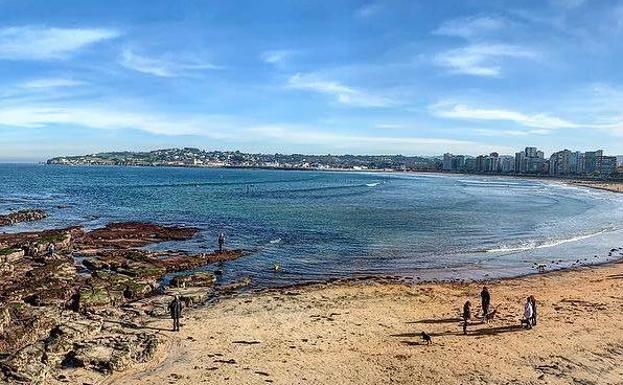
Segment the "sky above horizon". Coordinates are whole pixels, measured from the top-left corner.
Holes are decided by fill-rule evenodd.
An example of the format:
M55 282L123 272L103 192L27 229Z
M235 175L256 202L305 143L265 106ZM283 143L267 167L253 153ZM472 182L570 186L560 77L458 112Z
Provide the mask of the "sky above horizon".
M37 161L60 155L78 155L102 151L143 150L187 146L211 150L239 150L248 152L437 155L447 152L475 155L495 151L509 155L530 144L550 152L566 148L573 150L604 149L607 154L623 154L623 0L464 1L331 1L301 0L269 1L166 1L0 0L0 161Z

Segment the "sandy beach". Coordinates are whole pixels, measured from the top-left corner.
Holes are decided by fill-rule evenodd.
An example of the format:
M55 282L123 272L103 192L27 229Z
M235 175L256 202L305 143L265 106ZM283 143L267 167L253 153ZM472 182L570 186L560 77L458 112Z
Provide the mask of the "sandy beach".
M159 331L162 341L153 360L108 377L93 377L95 372L78 369L66 374L71 383L131 384L263 384L384 384L623 384L623 369L620 364L623 353L623 263L596 266L488 283L500 317L485 325L474 319L466 336L461 334L458 316L463 302L469 297L474 305L474 313L478 313L481 283L460 284L452 283L409 285L376 282L331 284L272 291L223 299L205 308L191 311L182 319L182 332ZM524 297L534 294L539 304L539 323L533 330L525 330L519 327ZM169 329L170 320L158 320L148 324L150 328ZM419 337L421 330L433 335L433 343L425 346Z
M623 182L619 181L589 181L571 180L567 182L572 185L591 188L609 191L619 193L623 193Z

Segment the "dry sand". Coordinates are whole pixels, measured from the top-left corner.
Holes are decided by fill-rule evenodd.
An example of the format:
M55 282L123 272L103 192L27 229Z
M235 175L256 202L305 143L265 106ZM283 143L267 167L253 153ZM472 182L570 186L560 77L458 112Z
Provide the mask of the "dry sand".
M463 337L459 324L459 310L466 298L472 299L474 315L478 312L481 283L408 285L384 283L329 284L268 292L225 299L206 308L190 312L183 320L181 333L161 332L164 341L154 360L104 379L83 377L87 372L78 369L67 377L76 383L131 384L354 384L623 384L623 263L612 264L488 283L500 317L485 325L475 321L469 328L469 335ZM524 330L519 327L524 299L529 294L535 295L539 304L539 323L533 330ZM424 330L433 336L433 344L428 346L420 342L419 333ZM148 326L170 328L170 320L159 320Z

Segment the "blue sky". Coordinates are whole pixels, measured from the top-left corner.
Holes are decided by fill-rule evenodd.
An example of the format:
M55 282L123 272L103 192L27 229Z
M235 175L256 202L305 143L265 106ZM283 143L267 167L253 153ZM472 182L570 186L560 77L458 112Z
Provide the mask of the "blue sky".
M509 154L522 147L533 144L549 152L564 148L583 150L602 148L611 154L623 154L623 0L459 1L335 1L303 0L259 1L166 1L0 0L0 161L42 160L53 156L115 150L143 150L179 146L263 152L406 154L436 155L448 151L473 155L494 151Z

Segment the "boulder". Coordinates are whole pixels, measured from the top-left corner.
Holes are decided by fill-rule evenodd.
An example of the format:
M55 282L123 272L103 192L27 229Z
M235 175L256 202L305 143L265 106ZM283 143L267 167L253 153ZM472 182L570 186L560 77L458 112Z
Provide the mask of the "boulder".
M10 264L14 263L18 261L24 257L25 253L23 249L16 249L9 247L0 249L0 263L6 263Z
M108 374L126 369L130 364L138 362L144 362L152 358L158 346L158 340L155 335L146 333L135 334L115 335L96 338L79 342L75 344L73 350L67 353L62 363L63 367L69 368L74 367L82 367L102 372Z

